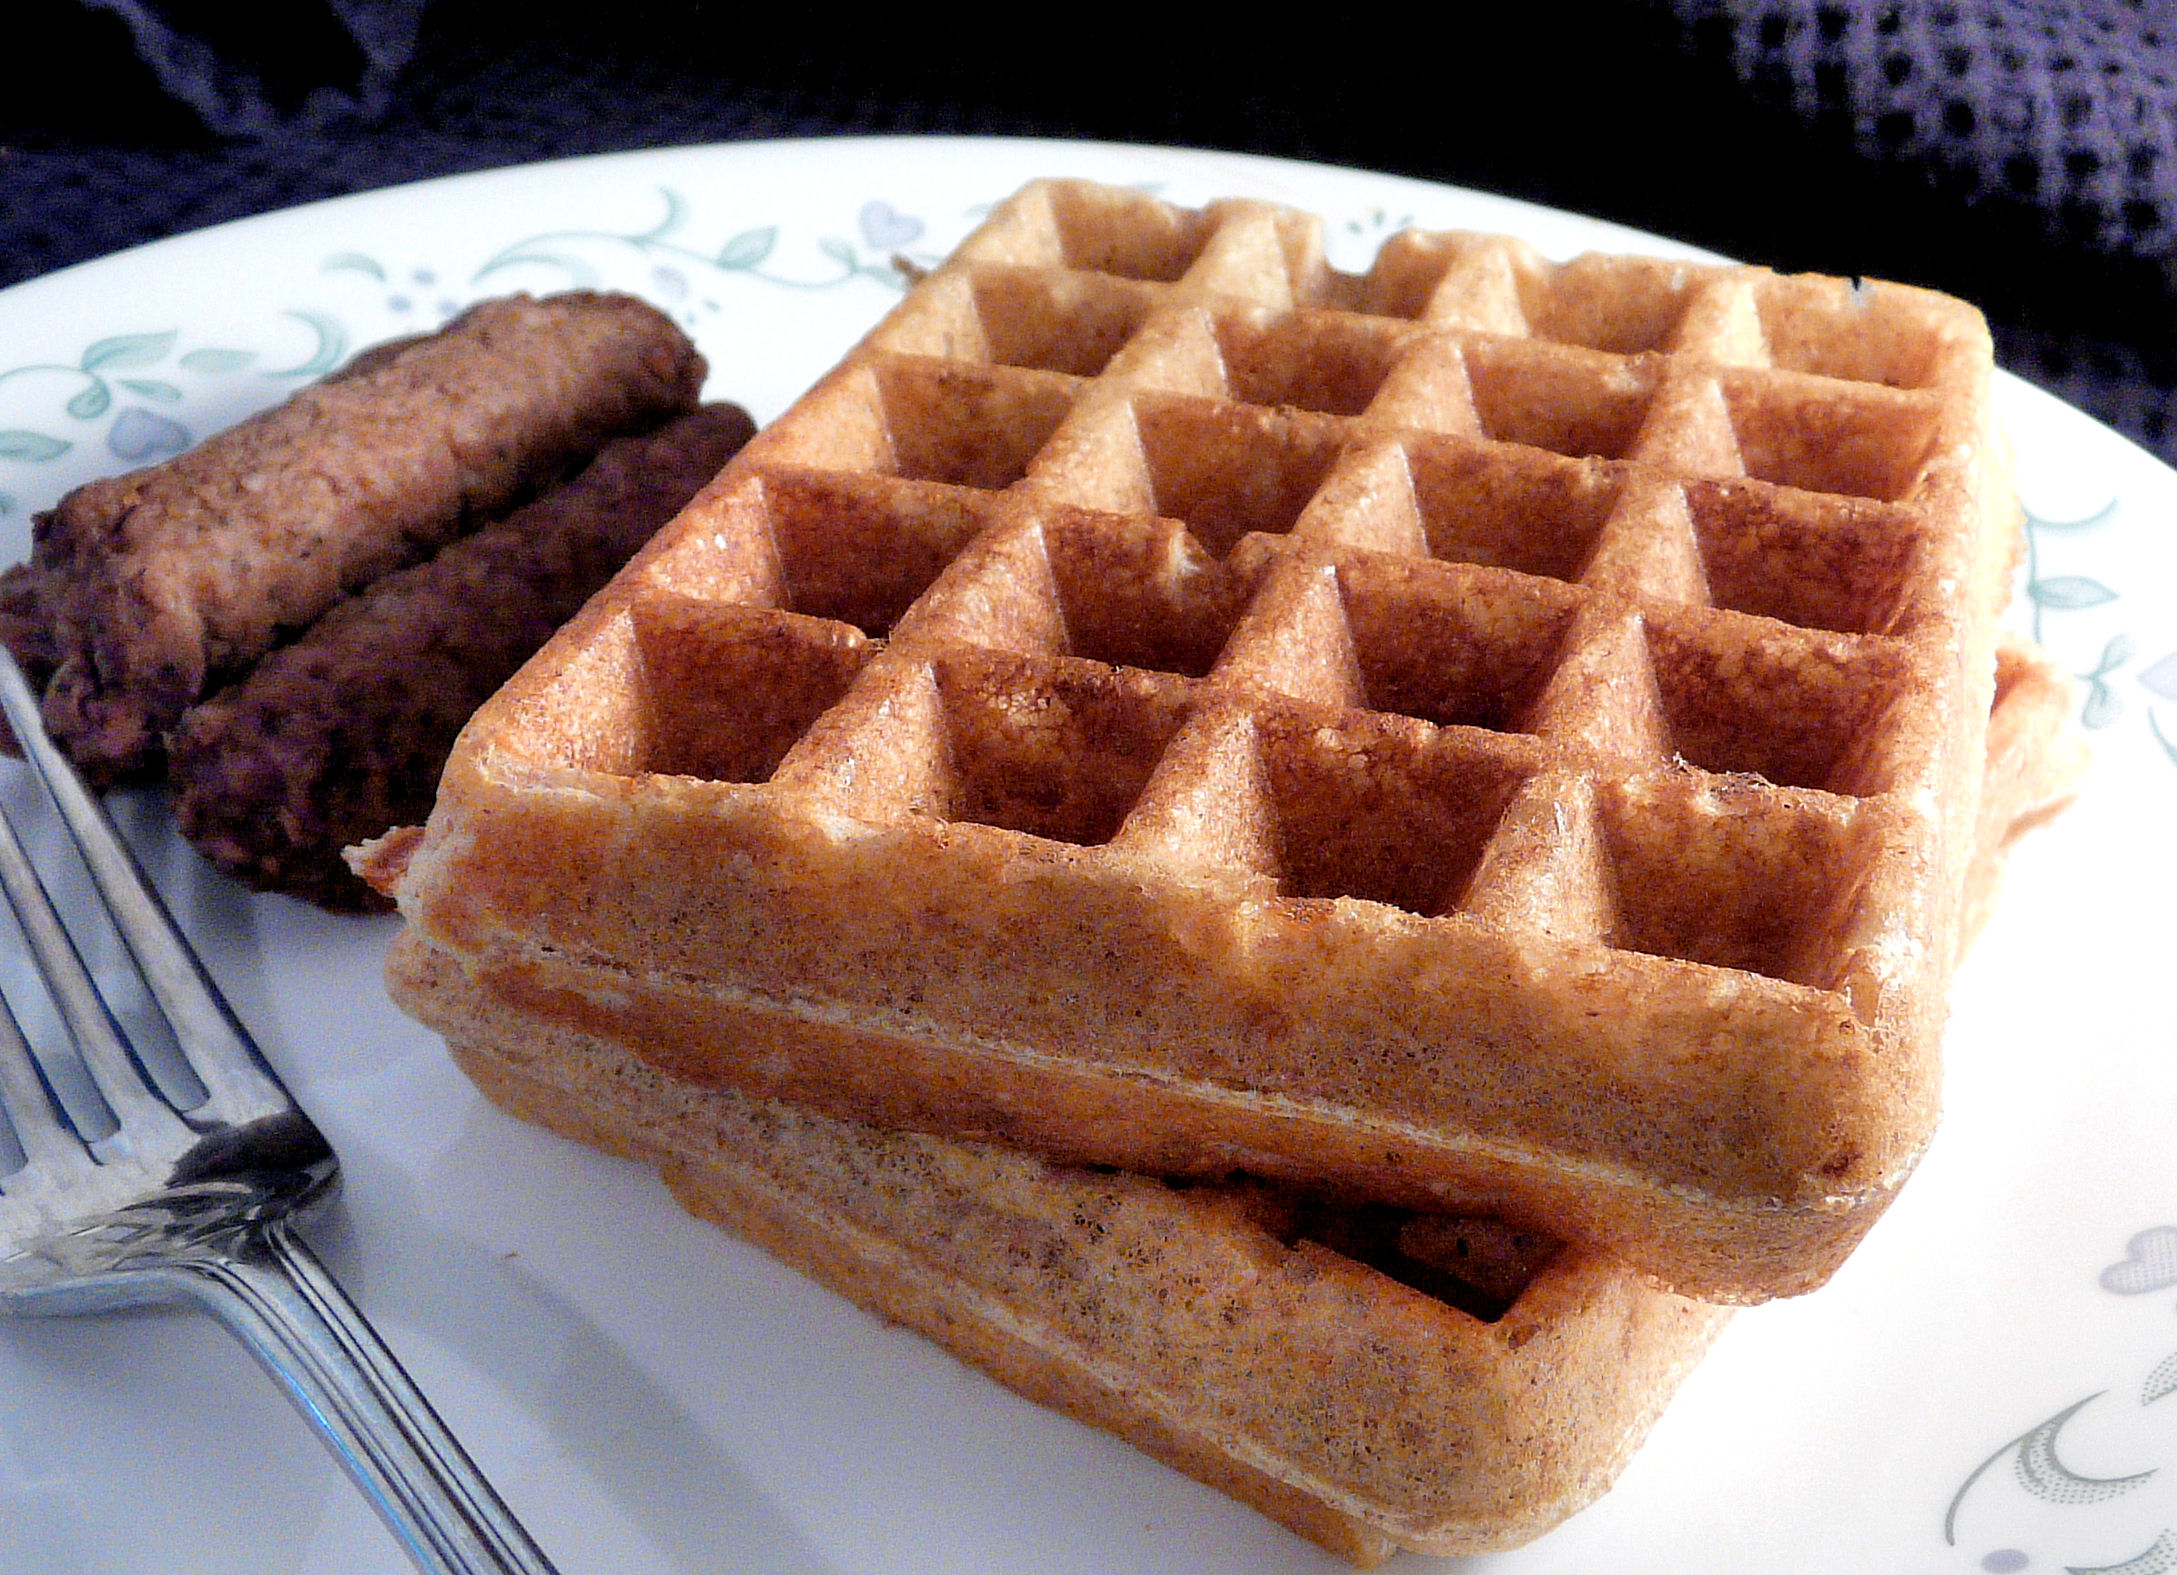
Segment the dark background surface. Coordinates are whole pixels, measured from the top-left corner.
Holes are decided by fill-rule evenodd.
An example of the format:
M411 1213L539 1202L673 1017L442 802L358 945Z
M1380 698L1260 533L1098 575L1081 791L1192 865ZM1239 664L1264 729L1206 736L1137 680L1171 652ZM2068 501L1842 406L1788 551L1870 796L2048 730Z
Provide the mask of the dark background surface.
M1298 28L1235 10L1189 13L1030 11L1009 27L913 6L875 24L832 11L791 22L699 0L290 0L277 6L198 0L9 0L10 34L43 38L0 103L0 285L187 229L319 198L458 171L625 148L769 137L912 132L1059 136L1225 148L1374 168L1481 188L1619 220L1775 266L1897 278L1966 295L1989 312L2001 361L2177 460L2177 0L1995 0L1839 5L1800 0L1671 0L1307 12Z

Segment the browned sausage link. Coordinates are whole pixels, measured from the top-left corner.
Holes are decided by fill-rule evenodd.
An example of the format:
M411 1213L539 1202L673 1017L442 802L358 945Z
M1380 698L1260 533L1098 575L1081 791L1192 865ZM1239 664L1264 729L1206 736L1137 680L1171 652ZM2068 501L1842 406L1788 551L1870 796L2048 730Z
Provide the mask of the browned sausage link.
M205 855L246 882L346 911L387 904L342 865L340 849L428 815L444 760L464 722L625 560L716 474L754 431L744 411L714 405L655 434L614 443L584 474L504 520L447 547L430 561L390 576L331 612L299 640L264 659L249 677L188 712L170 741L170 772L180 827Z
M52 647L50 624L45 614L40 577L28 563L17 563L0 575L0 645L4 645L15 657L34 690L43 690L57 659ZM0 720L0 752L17 754L21 751L11 728Z
M59 660L45 696L48 727L95 782L157 766L163 735L192 703L349 594L507 509L568 472L615 436L647 429L695 407L704 373L701 357L669 318L630 296L578 293L537 300L519 296L477 305L438 334L366 354L361 365L219 435L162 466L82 486L37 520L34 556Z
M13 653L34 687L43 688L58 659L53 643L51 625L46 612L41 575L28 563L17 563L0 574L0 641Z

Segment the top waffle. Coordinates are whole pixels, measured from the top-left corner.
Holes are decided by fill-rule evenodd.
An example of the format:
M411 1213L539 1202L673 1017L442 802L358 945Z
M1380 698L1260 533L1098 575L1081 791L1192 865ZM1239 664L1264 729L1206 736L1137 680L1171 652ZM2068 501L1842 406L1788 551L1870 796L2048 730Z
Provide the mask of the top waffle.
M1802 1290L1828 1274L1903 1179L1934 1124L1942 995L1953 957L2016 514L1989 410L1990 342L1973 309L1915 289L1627 257L1548 264L1516 240L1403 234L1359 277L1328 269L1313 218L1249 202L1182 211L1126 190L1043 182L1016 195L735 463L470 725L400 899L426 936L505 992L682 1072L861 1116L1163 1173L1254 1172L1412 1206L1480 1208L1617 1250L1677 1289L1724 1299Z

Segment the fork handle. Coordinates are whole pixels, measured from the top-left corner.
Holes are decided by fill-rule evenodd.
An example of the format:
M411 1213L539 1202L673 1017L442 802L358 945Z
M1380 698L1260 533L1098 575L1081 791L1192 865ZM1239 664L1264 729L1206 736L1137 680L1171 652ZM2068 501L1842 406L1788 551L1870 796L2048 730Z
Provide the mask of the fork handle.
M184 1268L182 1290L238 1337L324 1439L420 1570L430 1575L554 1575L554 1567L504 1504L364 1317L282 1216L234 1234Z

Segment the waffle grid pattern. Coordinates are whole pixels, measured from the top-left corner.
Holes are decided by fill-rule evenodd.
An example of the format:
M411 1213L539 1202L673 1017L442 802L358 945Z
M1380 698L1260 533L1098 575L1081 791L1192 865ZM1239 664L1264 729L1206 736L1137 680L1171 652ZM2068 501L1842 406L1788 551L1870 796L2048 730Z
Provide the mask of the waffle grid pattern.
M1134 192L1043 182L1013 199L659 538L484 729L502 755L588 781L694 778L790 816L968 829L1063 846L1062 869L1124 866L1152 905L1167 887L1227 889L1295 931L1354 901L1397 909L1401 936L1447 926L1600 958L1599 968L1772 1017L1777 1079L1838 1021L1900 1063L1854 1077L1845 1104L1887 1100L1885 1137L1799 1133L1788 1162L1840 1195L1894 1188L1932 1123L1932 1033L1951 948L2009 539L1989 467L1986 333L1970 307L1911 289L1628 257L1546 264L1520 242L1472 235L1401 235L1358 277L1327 268L1312 218L1249 202L1182 211ZM1282 1087L1339 1100L1351 1092L1311 1065ZM1697 1093L1693 1071L1644 1070L1666 1097Z
M1930 468L1942 380L1973 334L1932 296L1627 259L1589 259L1553 270L1500 238L1401 236L1365 278L1321 274L1298 306L1290 279L1311 238L1285 215L1238 203L1190 215L1144 200L1058 187L1019 204L876 334L865 363L806 403L709 507L721 527L652 562L635 612L659 711L635 771L779 784L865 819L932 814L1091 847L1121 838L1179 864L1221 854L1275 876L1284 896L1382 901L1421 915L1527 904L1494 886L1563 866L1573 841L1507 812L1525 789L1554 807L1565 777L1593 784L1592 824L1617 878L1580 904L1603 942L1828 989L1843 975L1839 919L1867 871L1856 830L1866 803L1927 781L1941 695L1911 681L1952 616L1941 589L1962 572L1906 497ZM901 757L896 730L911 713L930 731L907 768L883 777L842 763ZM1879 358L1862 347L1870 311L1897 323ZM1703 812L1722 791L1737 813Z

